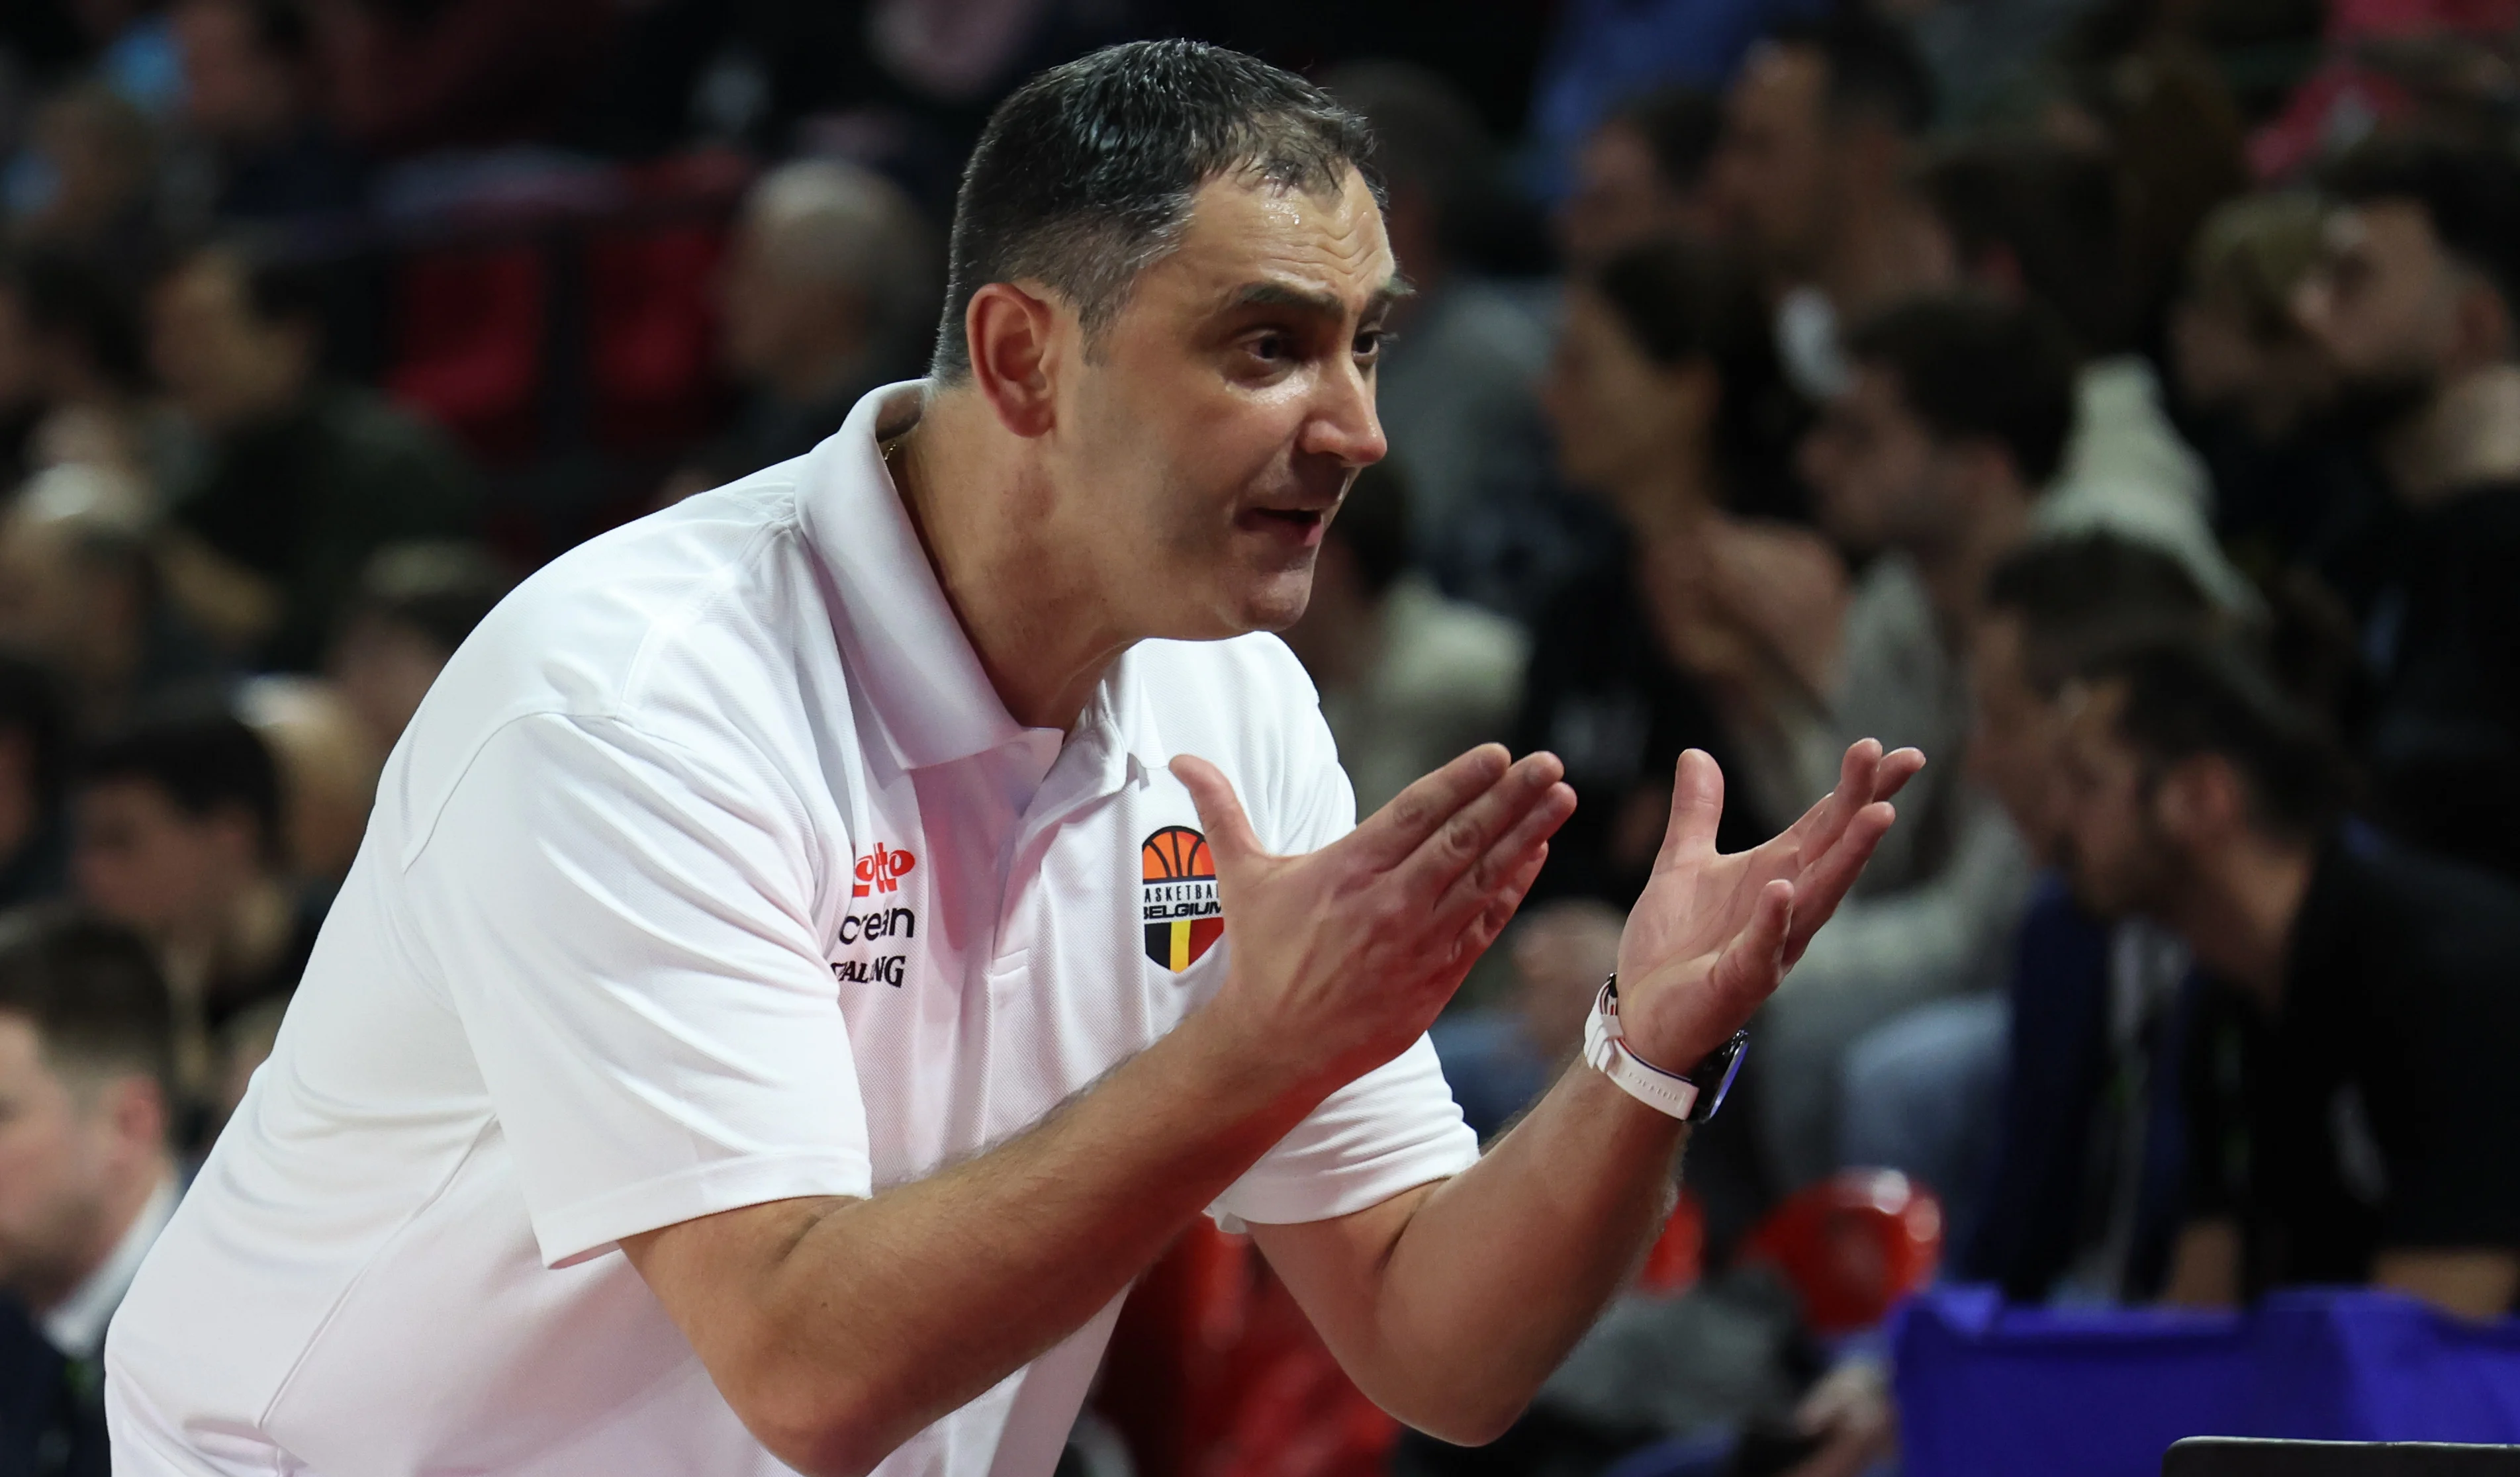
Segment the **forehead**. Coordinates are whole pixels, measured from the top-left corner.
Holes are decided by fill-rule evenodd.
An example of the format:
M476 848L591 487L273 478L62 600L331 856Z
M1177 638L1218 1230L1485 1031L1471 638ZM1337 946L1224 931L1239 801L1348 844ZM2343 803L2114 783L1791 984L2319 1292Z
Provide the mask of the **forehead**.
M1757 46L1745 63L1735 97L1740 104L1759 106L1762 116L1774 118L1781 113L1804 113L1816 119L1826 88L1826 64L1821 53L1809 46L1767 43Z
M1312 296L1332 296L1353 314L1395 286L1397 267L1384 229L1380 207L1359 172L1350 168L1336 193L1315 193L1236 174L1208 181L1197 191L1179 245L1148 269L1139 287L1143 293L1192 298L1216 309L1232 306L1243 288L1277 284Z
M2440 246L2426 210L2415 201L2382 199L2348 206L2330 215L2326 229L2326 245L2331 253L2405 262L2438 258Z

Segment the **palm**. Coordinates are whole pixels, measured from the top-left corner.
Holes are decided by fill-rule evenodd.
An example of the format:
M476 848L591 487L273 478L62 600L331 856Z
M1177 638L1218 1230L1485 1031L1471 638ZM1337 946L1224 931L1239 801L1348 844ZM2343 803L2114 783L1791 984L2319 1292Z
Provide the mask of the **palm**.
M1722 772L1703 752L1684 755L1677 774L1671 823L1647 885L1630 915L1620 945L1623 1014L1635 1014L1640 1051L1656 1042L1673 1060L1686 1063L1721 1043L1764 999L1844 896L1894 816L1887 801L1924 763L1912 748L1886 755L1868 738L1848 749L1838 786L1787 830L1750 851L1722 855L1713 845L1723 801Z

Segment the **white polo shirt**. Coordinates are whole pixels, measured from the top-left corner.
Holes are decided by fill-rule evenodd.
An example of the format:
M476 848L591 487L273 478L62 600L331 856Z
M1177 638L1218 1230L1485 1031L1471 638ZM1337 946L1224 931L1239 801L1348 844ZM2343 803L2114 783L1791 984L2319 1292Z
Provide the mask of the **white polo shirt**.
M632 1233L780 1197L877 1194L1004 1141L1173 1027L1220 984L1228 951L1192 803L1164 766L1175 753L1202 754L1232 778L1267 846L1316 849L1353 827L1353 802L1306 676L1275 638L1140 645L1116 662L1073 735L1018 727L1005 711L944 600L882 466L875 438L915 415L919 385L878 391L816 452L589 542L524 583L455 655L387 764L371 826L268 1061L122 1305L107 1352L119 1474L769 1474L785 1470L749 1438L615 1243ZM1211 1213L1280 1224L1339 1216L1469 1166L1477 1151L1424 1041L1331 1098L1230 1189ZM1112 1310L903 1448L880 1470L964 1477L1050 1472L1109 1332Z

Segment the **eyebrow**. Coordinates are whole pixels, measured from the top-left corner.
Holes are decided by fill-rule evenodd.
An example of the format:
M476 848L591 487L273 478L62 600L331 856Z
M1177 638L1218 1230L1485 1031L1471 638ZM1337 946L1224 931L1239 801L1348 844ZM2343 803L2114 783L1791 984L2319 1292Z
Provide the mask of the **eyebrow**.
M1308 290L1281 282L1262 281L1247 284L1235 291L1229 300L1229 308L1260 306L1282 307L1332 319L1344 317L1345 305L1335 294ZM1406 278L1395 276L1387 280L1370 295L1362 317L1370 319L1385 311L1398 300L1414 295L1417 290Z

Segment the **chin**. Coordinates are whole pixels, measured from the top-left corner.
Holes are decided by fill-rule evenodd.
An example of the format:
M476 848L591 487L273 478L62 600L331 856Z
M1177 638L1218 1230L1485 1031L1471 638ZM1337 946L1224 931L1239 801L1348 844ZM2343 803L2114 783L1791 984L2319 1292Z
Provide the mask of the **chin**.
M1235 635L1257 631L1281 632L1299 621L1310 601L1313 570L1308 559L1301 568L1253 579L1231 604Z

